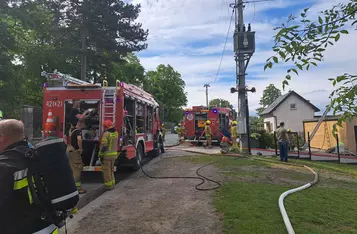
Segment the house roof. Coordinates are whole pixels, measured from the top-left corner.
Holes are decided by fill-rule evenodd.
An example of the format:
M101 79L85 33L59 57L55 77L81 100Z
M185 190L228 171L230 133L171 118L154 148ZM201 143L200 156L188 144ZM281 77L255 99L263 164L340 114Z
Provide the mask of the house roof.
M271 114L274 110L276 110L278 106L282 103L289 97L294 94L308 105L309 105L316 111L314 112L318 112L321 110L312 104L307 100L298 94L294 91L289 91L289 92L279 97L269 106L263 111L261 115L267 115Z
M324 121L336 121L340 118L337 116L326 116L324 119ZM314 119L307 119L302 121L303 123L314 122L318 122L321 117L319 117L315 116Z
M327 115L324 117L324 121L337 121L339 119L340 115ZM314 118L312 119L306 119L302 121L304 122L318 122L322 116L321 115L319 116L314 116Z

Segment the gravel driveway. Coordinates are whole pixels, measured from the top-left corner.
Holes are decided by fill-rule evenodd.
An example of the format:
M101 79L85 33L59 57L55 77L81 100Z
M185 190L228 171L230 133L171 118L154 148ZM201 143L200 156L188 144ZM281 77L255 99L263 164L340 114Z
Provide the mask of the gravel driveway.
M98 234L105 233L124 233L163 233L186 234L201 233L222 233L223 227L219 216L212 204L212 196L215 191L198 191L193 187L200 182L199 180L177 179L151 179L147 177L140 171L126 180L117 184L114 190L106 193L82 209L68 224L68 233ZM180 160L175 160L169 157L188 154L181 151L176 151L172 150L167 152L163 157L156 158L144 167L148 174L155 176L195 176L195 172L201 165L191 163ZM208 166L200 172L210 178L220 179L218 171L214 166ZM208 182L202 187L214 186Z

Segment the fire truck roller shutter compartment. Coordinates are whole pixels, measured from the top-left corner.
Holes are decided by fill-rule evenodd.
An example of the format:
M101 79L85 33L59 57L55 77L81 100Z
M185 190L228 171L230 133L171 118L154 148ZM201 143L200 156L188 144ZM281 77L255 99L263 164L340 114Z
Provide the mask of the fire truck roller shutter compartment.
M195 112L195 135L198 137L200 137L201 133L204 131L206 120L207 122L208 117L208 113L206 112Z
M85 124L82 130L83 149L82 158L84 165L91 165L97 161L98 157L100 137L100 100L86 100L80 99L80 113L82 114L87 111L88 113L85 119ZM65 113L66 119L65 123L66 133L68 133L71 126L69 116L71 110L73 106L72 101L65 101Z

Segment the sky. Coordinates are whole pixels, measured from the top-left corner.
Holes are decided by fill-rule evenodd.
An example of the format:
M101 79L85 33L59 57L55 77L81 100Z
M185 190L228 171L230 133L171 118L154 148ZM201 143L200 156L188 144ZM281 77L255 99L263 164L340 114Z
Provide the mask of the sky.
M236 70L233 51L233 39L234 23L229 27L232 11L229 4L235 1L221 0L132 0L133 4L140 3L142 8L138 20L142 25L144 29L149 29L148 46L146 50L137 53L141 63L147 71L153 70L160 64L169 64L180 73L186 84L185 90L188 98L187 107L198 105L205 105L206 101L204 83L210 84L209 93L209 100L220 98L227 99L236 109L237 105L237 93L231 95L230 88L236 86L235 74ZM249 105L250 115L256 115L255 111L259 106L259 101L266 86L273 84L284 93L293 90L298 93L319 108L322 113L329 102L329 95L334 88L328 79L344 73L357 74L357 67L355 63L357 55L353 50L357 36L356 32L351 30L349 35L342 35L340 41L326 51L323 63L317 67L313 67L307 72L300 72L298 76L293 76L289 86L282 91L282 82L286 74L286 68L280 66L264 71L265 61L272 55L273 38L275 34L274 27L279 26L286 21L290 13L299 16L303 9L309 7L309 17L316 20L318 12L348 0L274 0L265 2L249 3L245 4L244 15L244 22L252 24L252 31L256 31L256 49L250 61L247 71L246 82L249 87L256 87L256 93L249 93ZM229 32L225 50L223 51L228 31ZM221 65L219 66L222 54L224 54Z

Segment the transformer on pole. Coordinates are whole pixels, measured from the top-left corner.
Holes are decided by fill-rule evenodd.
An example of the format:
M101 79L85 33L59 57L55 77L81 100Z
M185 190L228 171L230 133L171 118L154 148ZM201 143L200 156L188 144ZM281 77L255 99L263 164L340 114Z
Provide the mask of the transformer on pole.
M238 113L237 120L238 124L237 126L241 141L241 152L246 153L250 152L249 135L249 115L247 103L248 98L247 91L255 92L255 88L248 90L245 82L246 70L249 63L250 57L254 54L255 50L255 32L251 30L251 25L249 24L246 26L244 23L243 13L244 5L243 0L235 0L235 3L230 6L236 9L235 16L235 29L233 39L235 57L236 65L236 88L231 88L231 93L238 92Z

